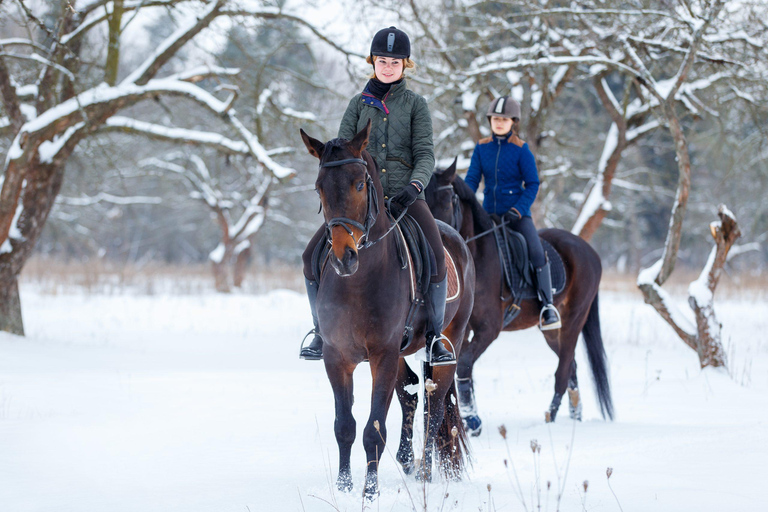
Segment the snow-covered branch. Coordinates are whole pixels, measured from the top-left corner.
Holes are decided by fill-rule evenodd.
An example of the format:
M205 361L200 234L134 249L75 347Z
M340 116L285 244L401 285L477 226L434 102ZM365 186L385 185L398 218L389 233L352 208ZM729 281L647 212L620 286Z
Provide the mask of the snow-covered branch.
M261 7L257 8L246 5L239 5L237 6L224 8L220 11L224 15L235 17L255 17L265 19L283 19L294 22L308 29L319 39L336 50L348 56L353 56L363 59L367 56L342 47L335 42L330 36L325 34L314 25L300 16L277 9Z
M200 17L187 24L180 27L162 42L154 52L140 65L124 79L123 84L134 84L143 85L153 78L163 65L176 55L179 49L200 32L209 26L212 21L220 15L220 11L226 0L211 1Z
M101 0L78 9L78 15L83 20L75 29L61 37L60 43L66 45L70 45L85 35L93 28L106 21L111 17L113 10L112 0L105 1ZM143 8L156 7L170 7L182 3L189 2L189 0L136 0L124 2L123 7L123 12L136 11ZM104 6L104 10L99 8Z
M55 203L71 206L88 206L99 203L108 203L121 205L144 204L158 204L162 203L163 199L159 197L139 196L115 196L104 192L100 192L94 196L76 197L70 197L58 196Z
M226 68L215 66L199 66L165 77L165 79L177 80L195 83L214 76L236 76L242 71L238 68Z
M108 119L104 125L100 128L98 132L110 132L117 131L130 134L143 135L153 139L184 144L195 144L214 148L221 153L247 155L251 154L248 146L245 142L233 140L215 132L207 132L174 127L169 127L120 116L115 116Z

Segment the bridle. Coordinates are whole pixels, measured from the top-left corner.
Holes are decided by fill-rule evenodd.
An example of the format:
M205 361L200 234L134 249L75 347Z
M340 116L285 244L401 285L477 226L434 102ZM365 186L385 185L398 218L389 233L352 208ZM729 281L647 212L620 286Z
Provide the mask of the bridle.
M367 189L367 203L365 220L362 224L355 220L345 217L336 217L331 219L326 223L326 227L328 240L331 240L331 231L333 227L338 226L342 227L353 239L358 250L373 244L369 240L370 230L378 218L379 210L378 196L373 185L373 181L367 169L367 162L361 158L349 158L330 162L320 162L320 168L327 167L337 167L348 164L359 164L365 166L365 181ZM363 232L362 236L356 241L352 230L353 226Z
M325 162L321 160L319 167L338 167L347 164L361 164L366 168L365 175L365 179L367 190L367 204L365 220L363 224L347 217L336 217L331 219L326 223L327 239L332 241L331 229L336 226L342 227L353 239L358 250L371 247L380 241L392 232L407 211L406 207L396 219L395 219L387 212L391 221L394 220L387 231L377 239L373 241L369 240L370 232L378 217L380 210L378 198L372 178L368 172L367 167L367 162L361 158L350 158L329 162ZM364 233L359 239L355 240L352 227L359 229Z
M463 215L462 207L460 202L458 194L456 194L455 190L452 184L447 185L437 186L437 191L445 190L449 190L451 194L451 200L453 208L452 212L451 227L459 231L462 223Z

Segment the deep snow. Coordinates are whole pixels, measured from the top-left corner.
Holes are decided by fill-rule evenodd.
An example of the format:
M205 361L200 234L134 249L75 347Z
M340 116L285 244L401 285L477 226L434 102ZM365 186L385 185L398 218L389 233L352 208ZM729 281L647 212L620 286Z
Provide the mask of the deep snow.
M305 295L283 290L259 296L206 294L189 296L46 294L22 287L27 338L0 334L0 511L188 511L360 510L364 460L361 432L368 414L370 383L368 364L362 364L355 373L358 437L351 457L356 489L349 495L334 491L338 454L333 432L333 397L322 364L297 359L298 343L311 324ZM731 373L699 370L697 358L635 293L602 292L601 313L617 417L611 424L600 419L584 349L577 350L585 421L573 425L564 402L556 424L545 425L542 414L551 399L556 359L536 330L503 334L480 360L475 369L477 403L485 427L481 437L472 439L474 465L463 483L436 481L426 489L428 510L524 510L511 468L505 469L507 446L497 431L502 423L508 429L508 446L528 511L538 510L537 488L541 493L541 510L555 511L558 485L566 478L560 510L749 511L768 510L764 487L765 465L768 460L768 303L764 300L716 300L716 306L731 360ZM382 496L368 506L373 510L423 510L421 484L402 477L388 452L380 469ZM394 453L399 437L400 408L394 403L388 421L389 447ZM542 448L535 459L530 445L535 438ZM610 482L618 502L607 485L606 468L614 468Z

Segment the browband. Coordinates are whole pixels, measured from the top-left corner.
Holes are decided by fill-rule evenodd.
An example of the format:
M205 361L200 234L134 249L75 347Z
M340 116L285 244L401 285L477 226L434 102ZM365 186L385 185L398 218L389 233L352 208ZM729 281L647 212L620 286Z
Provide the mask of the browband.
M356 163L361 164L367 167L367 162L360 158L350 158L336 161L320 163L320 167L334 167L343 165L351 163Z

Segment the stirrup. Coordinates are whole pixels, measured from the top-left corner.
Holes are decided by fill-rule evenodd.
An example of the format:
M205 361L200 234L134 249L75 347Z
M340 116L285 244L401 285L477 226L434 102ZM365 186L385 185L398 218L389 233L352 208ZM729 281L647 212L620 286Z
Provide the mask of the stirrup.
M440 334L440 336L433 337L432 341L429 348L429 357L428 364L431 366L444 366L457 364L457 359L454 345L446 335ZM450 347L450 351L454 359L448 361L438 362L432 362L432 357L433 353L432 348L435 343L439 342L443 339L447 341Z
M543 307L540 312L539 319L539 328L543 331L560 329L562 327L562 323L560 314L556 307L552 303ZM542 324L543 316L544 312L548 309L554 311L557 318L556 322L551 324L545 325Z
M324 343L324 341L318 330L313 327L305 336L302 340L300 347L299 354L299 358L305 360L322 360L322 355L319 357L307 357L301 354L306 347L305 346L306 339L312 337L312 340L314 340L314 336L318 336Z

